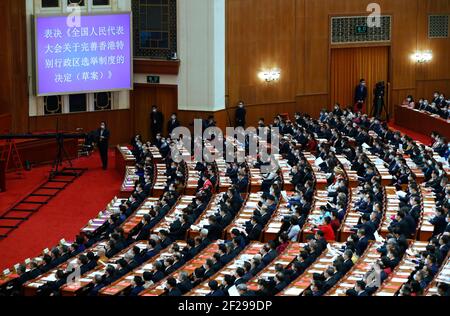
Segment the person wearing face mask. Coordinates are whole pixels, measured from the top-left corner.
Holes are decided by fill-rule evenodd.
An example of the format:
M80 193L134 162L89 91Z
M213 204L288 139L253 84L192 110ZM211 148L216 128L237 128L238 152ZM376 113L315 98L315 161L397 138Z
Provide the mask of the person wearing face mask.
M162 133L163 127L163 115L158 109L156 105L152 106L152 111L150 115L150 130L152 137L153 140L155 140L158 133Z
M168 133L169 137L170 137L172 133L175 128L180 127L180 122L178 121L176 113L173 113L170 120L169 120L167 128L168 128Z
M408 95L406 99L403 104L409 106L411 108L415 108L415 103L414 99L412 95Z
M435 100L436 105L440 108L444 107L446 104L446 102L444 94L441 93L438 98L436 102Z
M418 109L421 111L425 110L425 103L423 99L421 98L418 103L417 108Z
M361 79L359 84L355 89L354 102L355 100L354 111L356 112L361 111L359 112L364 112L364 108L368 94L368 89L367 91L366 83L364 79Z
M110 132L107 128L105 122L101 122L100 127L97 131L96 135L97 141L97 145L99 149L103 169L106 170L108 165L108 152L109 144Z
M439 99L440 93L437 91L435 91L433 95L433 99L432 102L437 104L438 102L439 104Z
M244 103L243 101L239 101L238 106L235 113L235 121L236 127L241 127L245 128L246 120L246 111L244 107Z

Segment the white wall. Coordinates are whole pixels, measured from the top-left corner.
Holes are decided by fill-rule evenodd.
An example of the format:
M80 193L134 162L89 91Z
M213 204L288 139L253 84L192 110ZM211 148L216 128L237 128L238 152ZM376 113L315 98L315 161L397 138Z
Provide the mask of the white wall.
M178 55L181 61L180 66L178 95L179 109L186 110L209 111L217 111L225 108L225 0L178 0Z

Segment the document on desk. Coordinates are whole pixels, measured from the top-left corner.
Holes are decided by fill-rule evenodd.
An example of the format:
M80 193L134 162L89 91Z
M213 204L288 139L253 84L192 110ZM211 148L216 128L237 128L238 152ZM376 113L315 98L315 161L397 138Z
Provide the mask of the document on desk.
M302 292L304 290L296 288L295 288L291 288L287 290L283 293L286 295L293 296L299 296Z
M236 286L232 286L228 291L229 296L231 296L235 297L240 296L239 291L238 291Z
M315 166L319 166L324 162L322 158L320 157L319 157L315 160L314 164Z
M402 198L406 197L407 193L403 191L397 191L397 196L401 198Z

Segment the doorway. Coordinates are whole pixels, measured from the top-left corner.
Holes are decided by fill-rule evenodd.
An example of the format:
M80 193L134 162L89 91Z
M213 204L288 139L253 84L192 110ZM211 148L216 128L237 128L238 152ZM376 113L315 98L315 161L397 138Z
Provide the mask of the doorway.
M362 78L366 80L368 91L366 110L369 115L372 115L373 107L374 89L377 82L384 81L386 86L385 97L385 109L388 110L388 101L389 97L388 93L389 71L389 46L380 46L378 47L363 47L341 48L332 48L331 51L331 104L338 102L342 107L353 106L354 102L354 91L359 82ZM381 112L383 117L385 112Z

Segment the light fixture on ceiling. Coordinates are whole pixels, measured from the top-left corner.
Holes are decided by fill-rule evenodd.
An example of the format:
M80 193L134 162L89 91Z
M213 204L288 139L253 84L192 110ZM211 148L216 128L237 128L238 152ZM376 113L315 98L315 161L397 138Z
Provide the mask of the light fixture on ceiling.
M272 69L268 70L265 70L260 72L258 75L260 79L265 81L268 82L274 82L279 80L281 76L281 73L279 69Z
M411 56L412 60L416 62L421 64L430 62L432 60L433 56L432 51L428 50L429 51L418 51Z

